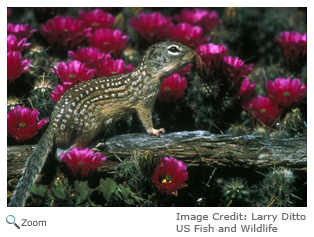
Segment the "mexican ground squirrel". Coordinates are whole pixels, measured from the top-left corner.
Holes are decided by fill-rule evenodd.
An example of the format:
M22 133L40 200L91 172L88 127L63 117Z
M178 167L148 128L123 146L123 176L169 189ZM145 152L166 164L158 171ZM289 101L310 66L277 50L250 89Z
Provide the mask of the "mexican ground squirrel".
M24 206L30 188L33 184L36 177L39 173L54 145L56 145L58 154L75 146L79 148L86 147L89 143L97 134L110 126L129 113L136 112L147 131L148 135L155 135L159 138L159 133L165 133L164 129L154 129L152 121L152 111L155 100L160 88L162 81L179 69L186 66L191 63L196 55L195 51L179 43L171 42L161 42L151 46L147 49L139 66L132 72L126 74L109 77L96 78L76 85L63 94L53 110L50 124L37 145L35 149L28 159L20 181L8 206Z

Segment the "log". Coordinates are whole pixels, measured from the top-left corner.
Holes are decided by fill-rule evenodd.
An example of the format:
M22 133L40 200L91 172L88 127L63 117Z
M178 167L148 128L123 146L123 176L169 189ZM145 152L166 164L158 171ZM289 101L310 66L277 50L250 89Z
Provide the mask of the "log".
M212 134L206 131L185 131L162 134L160 138L142 133L117 135L107 140L104 147L101 151L107 158L106 162L99 168L99 172L107 172L114 171L114 169L120 162L115 155L122 159L130 156L136 151L140 153L149 150L153 151L156 158L160 158L166 156L172 156L185 162L188 167L199 166L200 163L197 154L201 157L203 164L213 167L229 169L232 168L252 168L256 169L277 167L284 166L296 171L307 172L307 138L301 138L278 139L270 138L266 138L250 135L240 136L236 137L227 134L225 135ZM7 150L7 174L8 180L15 178L19 178L24 167L25 162L33 150L35 146L27 145L22 146L10 146Z
M116 154L123 157L130 156L135 149L141 153L147 150L152 150L157 157L171 156L184 161L188 166L199 166L199 161L195 157L197 152L205 164L219 168L226 167L232 168L236 167L247 168L258 168L286 166L294 170L298 170L307 171L307 138L276 139L272 138L266 138L250 135L235 137L231 135L222 135L212 134L206 131L194 131L188 132L181 132L162 134L161 139L143 134L128 134L116 136L109 139L105 142L107 152Z

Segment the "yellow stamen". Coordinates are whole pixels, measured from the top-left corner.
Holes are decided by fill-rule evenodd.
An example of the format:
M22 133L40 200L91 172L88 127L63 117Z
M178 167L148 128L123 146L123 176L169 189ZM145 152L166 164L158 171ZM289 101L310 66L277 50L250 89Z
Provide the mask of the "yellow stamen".
M161 183L171 183L171 179L170 181L168 181L165 179L161 181L163 182Z

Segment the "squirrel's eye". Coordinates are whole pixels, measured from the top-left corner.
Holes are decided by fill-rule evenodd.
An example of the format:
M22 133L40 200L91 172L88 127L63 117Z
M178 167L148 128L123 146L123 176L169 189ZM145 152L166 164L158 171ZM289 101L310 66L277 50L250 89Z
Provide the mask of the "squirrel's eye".
M174 53L179 52L178 48L174 46L173 46L168 49L169 51Z

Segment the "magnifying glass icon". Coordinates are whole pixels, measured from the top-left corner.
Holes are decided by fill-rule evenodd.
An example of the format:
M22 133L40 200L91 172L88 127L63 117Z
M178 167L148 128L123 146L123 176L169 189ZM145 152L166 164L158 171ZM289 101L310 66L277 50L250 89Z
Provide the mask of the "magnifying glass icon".
M12 215L8 215L6 219L7 223L9 224L13 224L17 227L16 228L20 229L20 228L15 222L15 217Z

